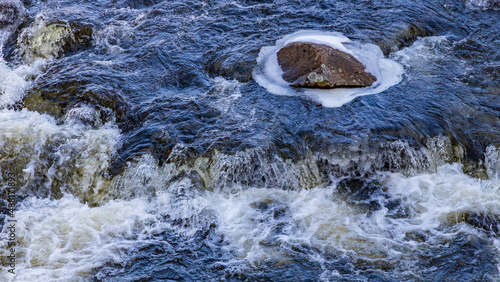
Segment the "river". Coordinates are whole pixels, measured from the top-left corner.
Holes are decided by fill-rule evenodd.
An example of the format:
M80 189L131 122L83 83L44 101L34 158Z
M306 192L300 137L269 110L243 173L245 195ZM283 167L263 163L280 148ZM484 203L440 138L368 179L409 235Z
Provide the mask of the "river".
M500 3L495 0L289 1L211 0L169 1L157 0L0 0L17 8L19 19L0 28L0 136L1 204L0 281L196 281L217 280L244 281L500 281ZM363 92L306 92L278 84L270 61L279 44L300 36L340 44L367 61L368 69L376 71L381 84Z

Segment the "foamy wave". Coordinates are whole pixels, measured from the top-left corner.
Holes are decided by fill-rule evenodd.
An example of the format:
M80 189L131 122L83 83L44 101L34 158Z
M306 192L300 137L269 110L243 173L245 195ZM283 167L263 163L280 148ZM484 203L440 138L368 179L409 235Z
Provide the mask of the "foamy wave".
M2 169L9 169L19 177L20 181L19 193L23 195L58 196L65 191L78 197L83 201L93 201L100 198L99 192L106 184L103 175L117 149L120 133L114 124L110 123L104 125L97 129L93 129L79 123L70 122L72 117L68 117L67 123L60 125L50 116L24 110L20 111L8 110L0 110L0 144L2 151L0 162Z
M464 175L460 164L440 166L436 173L427 173L409 177L396 173L381 173L377 179L387 189L385 197L375 197L369 200L378 201L382 208L371 213L367 213L343 201L338 192L336 185L329 187L298 191L287 191L272 189L252 189L227 197L216 197L219 205L215 206L220 224L219 230L237 253L251 263L258 263L264 261L289 261L301 249L321 250L310 254L309 261L324 262L325 257L342 254L352 259L370 263L391 265L398 261L396 270L401 274L411 272L419 253L424 251L444 238L449 238L461 233L478 235L472 226L458 222L455 217L466 212L479 215L496 214L500 208L500 197L497 193L483 190L483 181ZM400 209L405 211L405 216L395 216L384 204L400 202ZM429 235L427 248L411 237L413 233ZM408 260L408 255L413 258Z
M7 272L7 267L1 266L1 281L86 281L93 270L108 261L123 262L123 253L139 243L148 223L154 220L153 216L147 213L147 202L138 199L131 201L116 201L97 208L92 208L80 203L78 199L70 197L66 197L60 200L55 201L33 198L27 199L15 214L17 240L16 252L17 258L15 275ZM4 256L7 250L6 246L1 246L0 253Z

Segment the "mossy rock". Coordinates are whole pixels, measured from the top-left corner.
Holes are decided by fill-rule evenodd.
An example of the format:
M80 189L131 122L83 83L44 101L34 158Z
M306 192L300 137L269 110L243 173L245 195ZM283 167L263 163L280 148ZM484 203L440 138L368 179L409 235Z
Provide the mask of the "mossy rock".
M23 106L30 110L50 115L57 119L63 118L70 110L84 106L88 106L96 110L99 114L99 118L103 123L115 118L119 121L127 114L129 107L128 103L119 90L113 90L97 87L88 83L88 81L62 80L46 78L42 77L34 87L28 91L23 100Z
M466 223L474 227L487 232L495 234L499 234L500 230L500 215L496 214L479 212L469 211L460 211L452 213L447 216L446 220L449 224L453 224Z

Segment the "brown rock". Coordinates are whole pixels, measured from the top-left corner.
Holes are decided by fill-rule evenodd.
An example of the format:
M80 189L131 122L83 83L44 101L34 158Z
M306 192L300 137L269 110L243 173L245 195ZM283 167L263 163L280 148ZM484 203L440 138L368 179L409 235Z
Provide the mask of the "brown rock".
M297 87L314 88L323 88L327 89L336 88L344 88L365 87L370 86L377 80L373 75L365 71L365 66L350 54L338 50L326 45L302 42L293 42L280 49L277 54L278 58L278 62L284 72L282 77L285 81L289 82L291 86Z

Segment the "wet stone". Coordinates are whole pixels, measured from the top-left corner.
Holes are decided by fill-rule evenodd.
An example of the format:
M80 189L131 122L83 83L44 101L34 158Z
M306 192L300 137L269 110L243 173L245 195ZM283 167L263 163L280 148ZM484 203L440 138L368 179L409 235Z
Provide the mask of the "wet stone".
M488 232L488 233L499 234L500 230L500 215L496 214L483 213L468 211L463 211L465 212L454 213L448 216L448 221L453 224L466 223L478 229Z
M79 108L89 106L95 111L92 115L98 114L97 118L88 118L79 114L81 121L85 124L89 124L96 128L100 124L115 118L119 121L126 115L129 107L127 102L120 91L116 89L107 89L99 88L88 85L83 81L58 81L42 77L37 85L33 88L29 90L23 101L23 105L30 110L48 114L56 118L61 118L65 115L67 116L76 113L75 110Z
M256 55L257 57L258 49L250 52L231 54L230 55L224 54L220 55L215 52L209 52L207 56L208 58L205 64L205 68L210 75L214 77L221 76L230 79L235 79L239 81L244 83L248 82L252 80L252 71L255 67L256 64L255 59Z
M0 40L9 39L16 30L23 21L25 17L25 10L23 4L18 0L0 0ZM8 41L3 43L3 57L6 57L10 48Z
M426 37L431 36L437 33L441 29L436 29L430 24L409 24L405 26L397 28L397 30L391 31L386 37L380 38L375 39L375 43L380 47L386 57L391 53L399 50L405 47L411 46L418 38Z
M58 22L46 23L40 21L30 28L25 30L21 35L18 43L21 48L21 52L25 60L29 62L33 61L37 58L42 58L46 59L55 58L60 58L63 54L90 46L92 37L93 29L89 26L76 23Z
M302 42L293 42L280 49L277 54L278 58L278 62L283 71L283 79L295 87L332 89L333 88L348 88L367 87L372 85L377 80L373 75L365 71L365 66L350 54L335 49L326 45Z
M496 10L500 9L500 0L470 0L469 3L472 7L483 9L489 9Z

